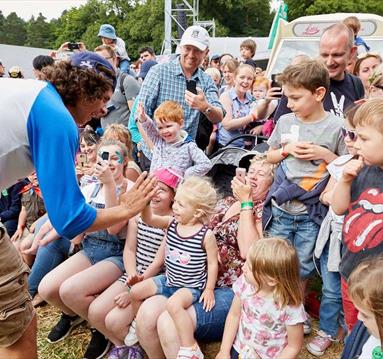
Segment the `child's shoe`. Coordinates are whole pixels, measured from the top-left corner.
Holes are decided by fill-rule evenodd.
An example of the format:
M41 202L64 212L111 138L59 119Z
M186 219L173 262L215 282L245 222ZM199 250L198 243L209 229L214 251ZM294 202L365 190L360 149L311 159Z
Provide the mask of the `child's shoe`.
M180 347L180 349L177 356L177 359L204 359L204 356L199 347L197 343L196 343L191 347Z
M303 324L304 334L305 335L307 335L311 333L312 331L312 326L311 319L307 313L306 312L307 318L304 322Z
M331 346L333 340L330 335L328 335L324 332L321 329L314 338L306 345L306 349L312 354L319 357L323 355L327 349Z
M125 345L129 347L130 347L138 343L138 339L136 333L136 322L137 321L133 320L130 325L128 333L126 336L124 340Z

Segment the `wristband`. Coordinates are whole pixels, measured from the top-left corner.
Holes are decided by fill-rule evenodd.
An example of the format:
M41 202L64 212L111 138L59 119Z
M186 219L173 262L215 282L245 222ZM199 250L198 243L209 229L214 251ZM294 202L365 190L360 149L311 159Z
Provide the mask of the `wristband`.
M252 211L253 209L253 207L244 207L246 208L241 208L240 212L248 211Z
M241 210L244 209L252 209L253 207L253 203L252 201L249 201L245 202L241 202Z

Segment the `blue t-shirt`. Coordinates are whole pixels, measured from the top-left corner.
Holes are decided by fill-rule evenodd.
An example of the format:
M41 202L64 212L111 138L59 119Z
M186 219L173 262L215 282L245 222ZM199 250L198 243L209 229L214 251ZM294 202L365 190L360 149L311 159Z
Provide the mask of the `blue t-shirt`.
M0 79L0 104L1 122L0 141L0 188L5 188L15 183L19 179L24 178L36 169L39 182L50 221L58 233L62 236L71 238L84 231L91 226L96 217L96 210L87 205L78 185L75 169L75 156L79 143L78 129L72 116L65 106L60 95L52 84L43 81L18 79Z

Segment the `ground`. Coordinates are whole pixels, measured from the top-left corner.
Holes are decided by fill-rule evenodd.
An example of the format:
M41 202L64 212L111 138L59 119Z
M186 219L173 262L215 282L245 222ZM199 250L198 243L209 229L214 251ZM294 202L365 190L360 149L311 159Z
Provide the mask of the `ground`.
M82 359L89 339L89 330L86 325L81 325L75 329L70 336L63 341L56 344L49 344L46 339L48 332L58 320L60 315L58 310L48 305L37 309L38 317L38 353L40 359ZM206 359L214 359L219 349L219 343L212 343L207 345L201 345L201 347ZM331 348L320 358L327 359L334 359L339 358L342 350L342 345L338 344L333 344ZM302 349L299 359L314 359L315 357L308 353L306 349ZM305 343L314 335L314 333L309 337L305 337ZM314 321L314 327L318 323Z

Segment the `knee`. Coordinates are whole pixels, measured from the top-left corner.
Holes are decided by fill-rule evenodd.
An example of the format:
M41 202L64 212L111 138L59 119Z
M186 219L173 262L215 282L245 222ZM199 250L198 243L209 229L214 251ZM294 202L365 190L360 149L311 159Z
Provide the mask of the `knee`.
M177 330L172 330L174 327L174 323L170 315L171 314L166 311L159 316L159 317L157 321L157 331L160 338L161 344L165 347L178 342L178 335L176 331Z
M88 311L88 321L93 325L97 327L98 324L104 324L105 315L105 311L103 303L98 303L97 299L90 304Z
M155 331L156 331L156 320L158 315L156 309L157 308L153 308L149 305L146 305L145 301L141 306L137 314L136 315L136 324L137 322L136 328L138 337L143 337L149 333Z
M70 307L73 303L77 302L79 295L80 297L81 290L76 283L72 278L69 278L62 283L59 289L59 294L62 301L66 306Z
M56 298L59 294L59 287L56 281L48 274L41 280L41 281L38 287L38 292L43 299L49 303L52 299Z
M104 324L108 332L113 333L115 336L120 337L122 333L124 328L127 328L129 323L122 323L120 316L113 310L106 315L104 322Z
M179 300L178 300L174 297L170 297L167 302L166 307L166 311L172 316L176 315L181 310L183 309Z

